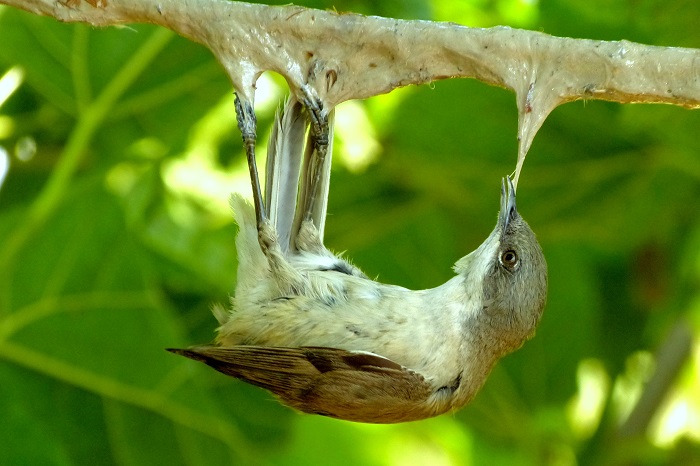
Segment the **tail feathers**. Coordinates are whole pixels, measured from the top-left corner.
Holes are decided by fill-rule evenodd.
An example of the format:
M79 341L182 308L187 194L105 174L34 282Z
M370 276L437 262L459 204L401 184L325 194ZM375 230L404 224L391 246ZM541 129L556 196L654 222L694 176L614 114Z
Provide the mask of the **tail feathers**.
M307 125L302 105L291 95L281 113L277 112L268 148L267 161L265 199L268 214L273 226L277 232L282 253L286 253L294 245L293 240L295 235L292 231L297 203L299 180L301 165L301 156L304 145L304 137Z

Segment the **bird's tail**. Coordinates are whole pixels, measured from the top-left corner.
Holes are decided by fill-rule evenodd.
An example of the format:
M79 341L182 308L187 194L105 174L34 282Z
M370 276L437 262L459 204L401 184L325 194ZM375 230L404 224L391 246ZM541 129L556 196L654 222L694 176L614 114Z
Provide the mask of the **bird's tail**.
M276 115L268 147L265 186L265 205L271 222L278 236L278 241L284 254L294 254L297 249L297 237L304 221L310 218L317 232L320 244L317 246L322 247L328 201L333 140L334 109L328 115L328 144L325 157L321 161L316 150L318 146L313 134L309 131L305 145L304 141L309 124L307 113L302 104L292 95L286 103L283 110Z
M271 222L278 236L278 241L283 253L287 253L294 248L294 219L296 214L302 151L304 147L304 138L307 127L307 122L303 112L303 107L292 95L286 103L284 109L276 114L268 146L266 167L265 188L265 205Z

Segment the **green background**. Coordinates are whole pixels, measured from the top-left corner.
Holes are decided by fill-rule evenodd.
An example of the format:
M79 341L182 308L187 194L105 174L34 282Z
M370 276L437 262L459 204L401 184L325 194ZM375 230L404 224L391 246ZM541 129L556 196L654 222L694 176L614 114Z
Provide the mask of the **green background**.
M236 283L235 231L226 206L228 193L246 188L244 163L228 79L207 50L163 29L140 25L102 29L66 24L0 6L0 74L21 72L21 84L0 106L0 144L11 167L0 188L0 465L155 465L292 464L445 465L625 465L700 464L700 158L700 113L672 106L619 104L591 101L566 104L553 112L534 141L519 184L518 208L539 237L549 264L549 300L536 337L498 365L476 400L459 412L424 421L392 426L361 425L296 413L277 404L267 393L165 352L163 348L211 341L216 324L208 309L215 302L226 302ZM325 242L381 281L416 288L433 287L451 277L451 264L480 244L495 224L501 177L513 171L516 155L516 107L513 93L471 80L452 80L404 89L338 109L339 129ZM482 27L503 24L564 36L700 48L700 3L688 0L592 1L414 1L406 2L306 2L307 6L410 19L441 20ZM649 403L651 422L625 422L650 377L666 363L657 359L659 348L683 341L670 332L680 325L694 333L694 345L669 377L667 395ZM274 110L284 91L279 75L261 80L258 114L261 145L265 143ZM373 157L354 162L350 155L358 148Z

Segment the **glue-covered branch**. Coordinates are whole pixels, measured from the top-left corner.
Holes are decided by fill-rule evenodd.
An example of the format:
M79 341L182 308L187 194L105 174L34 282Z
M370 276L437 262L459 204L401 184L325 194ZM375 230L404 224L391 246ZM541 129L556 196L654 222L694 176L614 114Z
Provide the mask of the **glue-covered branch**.
M578 99L598 99L622 102L659 102L694 108L700 106L700 50L651 46L622 41L603 41L561 38L537 32L500 27L481 29L446 23L401 20L324 11L294 6L269 6L221 0L65 0L0 0L6 4L68 22L84 22L99 26L138 22L158 24L207 46L225 67L235 88L246 101L253 102L255 82L263 71L273 70L286 78L294 93L305 85L313 88L328 108L348 99L361 99L388 92L397 87L455 77L470 77L515 91L519 113L519 169L535 134L548 114L559 104Z

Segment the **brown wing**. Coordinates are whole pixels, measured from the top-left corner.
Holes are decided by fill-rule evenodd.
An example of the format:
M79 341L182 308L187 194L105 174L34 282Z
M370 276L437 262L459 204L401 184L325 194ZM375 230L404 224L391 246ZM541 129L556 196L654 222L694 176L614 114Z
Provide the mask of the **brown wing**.
M286 404L307 413L319 414L352 421L378 423L392 423L421 419L439 414L447 410L427 402L433 390L422 376L388 359L374 354L321 347L304 347L294 348L247 346L221 347L204 346L185 349L168 349L170 351L207 364L218 371L266 389L278 396Z

